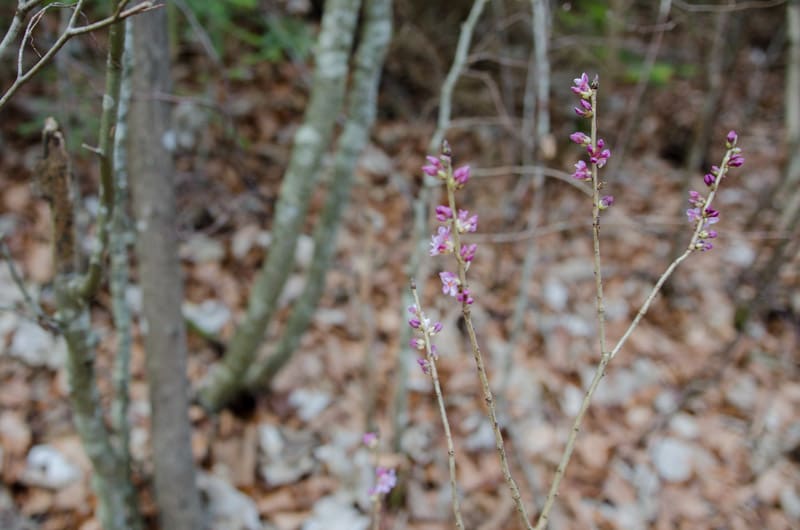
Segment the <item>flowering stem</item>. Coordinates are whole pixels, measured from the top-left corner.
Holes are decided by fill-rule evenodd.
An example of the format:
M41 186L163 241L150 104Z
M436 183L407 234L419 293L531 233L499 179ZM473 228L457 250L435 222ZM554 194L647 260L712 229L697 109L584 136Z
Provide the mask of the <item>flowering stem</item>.
M601 268L600 247L600 184L598 173L598 165L592 162L593 209L592 207L593 227L593 247L594 259L593 263L596 291L596 307L601 357L605 355L606 351L605 322L605 314ZM594 111L591 118L591 137L592 145L597 149L597 91L595 87L592 91L591 102Z
M464 530L464 526L461 514L457 490L456 467L454 446L446 410L438 376L438 371L436 365L436 358L433 354L430 334L427 328L421 328L423 334L426 356L431 377L433 381L434 389L447 442L449 470L451 491L451 499L456 527L460 530ZM417 308L421 308L416 288L416 283L412 279L411 284L411 290L414 302Z
M630 325L611 351L606 352L604 348L600 360L573 424L563 453L545 503L536 526L536 530L542 530L546 528L550 512L557 496L559 487L567 466L571 458L583 418L608 364L617 354L645 315L657 294L674 271L691 253L698 249L697 244L704 226L704 219L699 218L689 244L685 251L670 264L658 280ZM709 195L704 204L704 208L709 208L716 194L719 183L728 170L728 163L734 151L729 148L724 157L714 184ZM599 256L598 244L595 240L595 275L599 278L599 269L597 260ZM598 290L598 302L602 303L602 291ZM593 142L595 130L595 122L593 117L592 124ZM597 199L597 189L595 185L595 202ZM593 179L596 174L596 168L593 168ZM601 314L598 307L598 318ZM604 339L601 334L601 344ZM597 201L594 208L597 209Z
M505 449L503 437L498 423L494 400L486 372L482 355L471 318L470 302L466 277L466 263L460 252L461 247L459 231L455 228L458 219L454 193L455 185L452 179L448 179L447 190L449 208L452 213L454 254L458 263L458 273L462 295L462 311L476 365L495 438L496 447L500 460L503 475L508 485L519 516L527 530L533 530L518 487L511 474Z

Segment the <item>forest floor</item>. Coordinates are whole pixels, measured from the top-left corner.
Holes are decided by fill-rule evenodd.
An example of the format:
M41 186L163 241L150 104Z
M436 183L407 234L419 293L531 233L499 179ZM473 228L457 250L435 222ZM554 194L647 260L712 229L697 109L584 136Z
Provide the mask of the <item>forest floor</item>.
M549 528L651 529L800 528L800 381L798 377L798 257L782 266L768 309L739 334L733 326L737 278L784 235L753 228L747 221L763 187L781 177L784 157L780 110L743 119L744 109L726 111L714 125L708 161L718 163L728 129L737 128L747 162L725 181L716 203L723 216L713 251L694 254L680 267L607 372L586 419ZM345 212L324 297L299 348L269 390L245 406L212 417L196 405L190 412L194 428L192 448L218 529L351 530L367 528L374 457L360 442L371 420L380 432L379 465L397 467L401 483L384 508L382 529L451 529L446 447L430 380L418 368L413 352L401 362L401 329L406 326L402 295L408 284L406 265L413 244L412 213L433 121L428 115L397 119L397 102L384 95L379 119L360 164L349 207ZM469 274L474 298L473 315L501 411L514 473L531 514L540 510L573 419L598 360L591 234L591 200L577 188L557 179L546 179L542 225L550 228L534 238L525 232L533 195L526 178L498 168L494 176L475 176L458 198L460 205L480 215L479 231L467 240L480 244ZM209 108L188 97L176 109L184 140L177 159L181 253L186 285L187 313L224 344L246 304L253 278L268 249L270 222L280 181L305 101L306 69L287 63L255 66L248 81L211 80L199 98L217 104ZM71 424L62 342L16 312L0 312L0 528L97 529L88 462ZM667 157L677 123L691 123L688 83L654 89L648 104L659 111L641 120L641 133L617 175L606 175L606 190L617 198L601 220L608 343L616 343L668 262L674 233L688 243L690 226L681 215L683 169ZM445 324L435 342L440 352L439 370L453 432L463 513L468 529L517 529L516 513L500 470L475 367L454 300L440 295L441 258L424 257L423 304ZM40 152L36 134L20 133L49 89L36 85L19 95L2 120L2 158L0 162L0 229L25 280L46 302L52 277L48 208L30 190L31 171ZM496 124L478 123L448 135L457 165L468 162L474 171L513 165L520 148ZM131 395L132 446L144 510L152 521L147 394L143 353L138 333L133 352ZM293 272L282 293L281 310L263 344L267 356L301 289L313 249L310 234L324 195L324 184L317 191ZM582 150L566 140L573 122L567 85L578 72L559 71L553 110L558 150L547 166L569 172ZM108 294L102 293L93 308L100 390L108 403L115 346ZM190 331L189 379L197 385L221 353L215 342ZM404 361L408 372L408 424L402 433L393 432L394 397ZM601 112L600 131L613 139L630 86L623 86ZM87 209L94 203L95 162L84 152L74 161ZM176 86L189 93L201 66L185 60L175 68ZM6 266L0 267L0 306L11 307L20 299ZM532 283L519 285L521 263L532 244L538 254ZM520 335L510 334L512 310L522 294L527 306ZM139 294L134 282L130 290L131 307L138 309ZM49 468L38 470L30 455L37 452ZM696 174L692 187L702 187L702 173Z

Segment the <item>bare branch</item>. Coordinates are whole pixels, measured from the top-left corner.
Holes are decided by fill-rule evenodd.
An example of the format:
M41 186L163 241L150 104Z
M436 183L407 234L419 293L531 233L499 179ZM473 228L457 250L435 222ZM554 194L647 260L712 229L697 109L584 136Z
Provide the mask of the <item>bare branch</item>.
M20 48L18 59L18 72L15 80L0 98L0 109L2 109L16 92L45 66L66 43L70 38L107 27L121 20L140 13L161 7L150 0L138 4L128 9L118 9L110 16L93 23L81 26L74 25L84 5L86 0L78 0L73 8L73 12L66 29L49 49L39 59L36 63L23 73L22 68L22 55L25 43L29 39L30 35L27 30ZM31 31L49 5L34 15L28 27ZM10 40L8 33L0 45L0 56ZM25 5L32 4L28 9L39 3L32 0ZM129 0L120 2L120 6L127 4ZM15 30L18 35L21 26Z

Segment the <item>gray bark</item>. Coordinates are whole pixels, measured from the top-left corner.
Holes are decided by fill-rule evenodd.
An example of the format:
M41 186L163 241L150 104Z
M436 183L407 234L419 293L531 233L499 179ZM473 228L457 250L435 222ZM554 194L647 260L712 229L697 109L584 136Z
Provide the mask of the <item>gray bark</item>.
M147 369L152 417L152 443L154 463L155 495L160 514L161 528L172 530L199 530L204 524L191 449L191 430L188 416L189 388L186 372L187 345L181 309L183 297L182 281L178 256L175 212L176 208L173 180L173 161L160 141L168 126L169 107L153 96L157 93L168 93L170 89L169 59L166 10L157 10L134 18L132 25L134 46L132 86L134 95L129 122L129 173L137 231L137 254L142 295Z
M391 37L392 25L391 0L366 0L360 42L355 58L355 68L352 85L348 94L347 108L348 118L341 136L334 164L334 174L324 207L313 236L315 250L304 291L294 305L290 319L276 350L267 361L250 370L248 377L248 386L266 385L284 364L290 359L309 323L324 289L326 273L335 247L336 235L342 212L346 206L357 161L366 143L375 117L378 88L383 60Z
M212 370L201 391L200 400L209 410L218 410L226 405L243 390L246 373L252 366L280 294L293 264L293 258L297 240L306 215L311 194L317 181L323 155L331 142L334 124L343 103L348 71L348 61L361 0L327 0L316 50L316 65L310 101L303 124L296 133L291 159L282 184L272 229L273 238L267 258L258 274L250 296L247 312L235 333L221 363Z

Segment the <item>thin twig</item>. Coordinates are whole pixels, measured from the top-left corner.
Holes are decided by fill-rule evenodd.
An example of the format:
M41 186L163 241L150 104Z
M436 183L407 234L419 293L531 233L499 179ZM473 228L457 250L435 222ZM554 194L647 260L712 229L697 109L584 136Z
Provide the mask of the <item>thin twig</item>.
M455 182L450 176L447 180L447 191L448 203L452 216L452 227L451 234L453 241L454 252L458 265L458 276L460 284L462 307L462 311L482 389L495 439L495 444L500 460L502 472L510 491L520 519L527 530L533 530L518 487L511 474L502 434L497 417L495 402L489 382L481 351L471 318L469 291L466 275L467 263L460 254L461 245L459 232L457 228L458 214L455 199ZM448 173L452 173L452 166L444 168Z
M475 0L467 18L462 25L453 62L440 90L437 126L428 147L429 152L434 153L439 149L445 134L451 127L452 96L456 84L465 66L475 27L486 4L486 0ZM423 185L418 196L413 205L414 218L412 240L415 244L406 266L407 276L426 277L427 262L421 259L425 252L428 229L427 213L431 209L434 198L432 180L423 174ZM394 446L396 450L400 448L400 442L407 419L407 367L410 351L405 345L410 337L409 327L401 329L400 342L402 346L398 357L397 366L398 380L393 398L394 408L393 416ZM402 307L407 307L411 301L409 295L404 292Z
M536 526L536 530L544 530L547 525L550 512L557 496L560 483L564 476L566 468L571 458L583 419L608 364L619 352L647 312L654 299L665 283L679 265L693 252L697 249L697 244L704 226L704 218L698 220L688 246L684 252L670 264L658 280L642 305L634 319L611 351L604 351L574 421L563 453L545 503ZM709 209L717 192L719 182L726 174L728 167L728 163L733 151L729 149L726 153L721 164L717 179L703 207Z
M451 500L456 526L459 530L464 530L464 526L460 510L457 488L456 466L454 445L449 422L440 385L436 363L436 357L433 352L430 333L427 327L424 325L419 327L422 331L424 339L426 356L428 362L427 366L430 372L447 443L449 469L451 492ZM411 280L411 290L414 302L419 311L420 320L424 321L422 310L417 293L415 280Z
M78 0L74 6L74 11L65 30L54 43L39 59L36 63L27 70L24 74L20 71L12 84L3 94L0 98L0 109L2 109L17 91L44 67L66 43L70 39L76 36L95 31L109 26L125 18L157 8L161 5L156 5L151 1L143 2L126 10L117 11L112 15L94 23L81 26L74 26L86 0Z
M22 296L25 303L34 316L33 320L37 322L51 331L58 331L58 323L53 318L46 314L39 304L30 293L25 284L23 279L16 266L12 257L9 249L4 239L4 235L0 233L0 252L6 264L13 281Z

